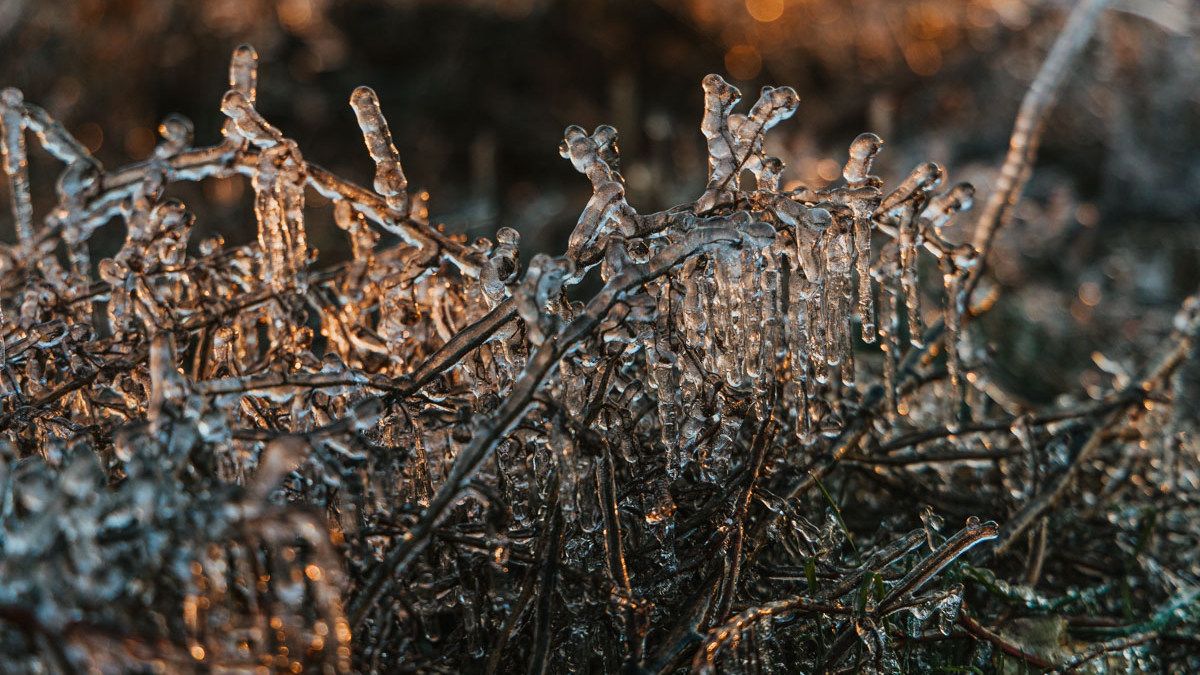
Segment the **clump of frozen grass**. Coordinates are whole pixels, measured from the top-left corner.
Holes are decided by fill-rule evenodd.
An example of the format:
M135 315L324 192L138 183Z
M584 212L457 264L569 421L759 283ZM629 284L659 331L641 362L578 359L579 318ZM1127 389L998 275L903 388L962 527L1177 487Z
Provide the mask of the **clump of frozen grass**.
M783 188L783 162L764 153L764 135L802 107L792 88L766 88L744 113L738 90L714 74L704 79L701 131L708 144L709 179L694 203L643 215L626 198L615 129L568 127L560 151L594 186L564 253L520 259L520 233L501 227L494 240L471 241L430 224L425 195L412 193L375 92L360 86L349 99L377 172L370 190L314 166L256 107L257 55L247 46L233 52L222 142L196 147L186 118L167 117L151 159L108 171L57 123L11 88L0 96L3 156L18 241L0 251L0 406L0 633L5 665L17 669L529 670L875 670L1149 667L1196 656L1197 517L1196 424L1190 409L1199 308L1189 301L1153 369L1050 411L1014 410L988 375L984 338L971 321L995 301L981 263L1021 186L1051 94L1104 3L1079 7L1023 108L1003 188L981 218L974 245L946 240L941 230L972 204L971 185L946 185L943 167L923 163L889 189L871 166L884 141L869 133L851 141L840 185ZM258 241L243 247L189 240L193 216L165 192L174 182L245 176L253 189ZM350 239L351 261L325 267L308 243L305 200L313 191L332 201L332 223ZM36 223L27 170L27 132L65 165L49 215ZM115 256L93 261L88 240L118 218L129 234ZM569 292L591 274L601 289L583 302Z

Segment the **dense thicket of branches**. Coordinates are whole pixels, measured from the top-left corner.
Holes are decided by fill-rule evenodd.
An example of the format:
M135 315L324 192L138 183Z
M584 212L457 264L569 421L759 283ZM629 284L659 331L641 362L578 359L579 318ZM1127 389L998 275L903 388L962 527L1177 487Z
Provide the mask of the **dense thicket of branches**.
M942 229L971 205L974 189L927 162L889 188L871 169L884 141L867 132L851 142L840 181L829 188L782 187L783 163L763 150L766 133L801 107L795 90L769 87L742 113L738 90L714 74L703 80L708 181L694 203L644 215L626 200L615 129L568 127L559 151L594 187L562 255L520 259L520 233L503 227L492 241L449 234L429 222L424 194L412 193L375 92L362 86L349 97L376 173L370 190L316 166L256 108L257 54L245 45L232 54L222 142L196 147L188 119L167 117L150 160L107 170L49 114L10 88L0 94L1 145L18 241L0 250L0 657L10 670L234 669L412 671L943 670L1189 670L1200 667L1196 396L1200 396L1200 302L1189 299L1144 375L1117 373L1111 388L1067 398L1051 410L1025 410L987 377L985 339L977 322L1002 292L987 280L988 253L1023 189L1052 99L1106 3L1084 0L1074 11L1024 101L1001 177L966 242L949 241ZM188 239L193 219L171 184L241 176L252 188L258 240L243 247ZM350 241L351 260L323 267L307 238L316 202ZM31 145L64 162L54 206L34 208L28 166ZM98 230L124 227L126 241L113 256L95 259L88 244Z

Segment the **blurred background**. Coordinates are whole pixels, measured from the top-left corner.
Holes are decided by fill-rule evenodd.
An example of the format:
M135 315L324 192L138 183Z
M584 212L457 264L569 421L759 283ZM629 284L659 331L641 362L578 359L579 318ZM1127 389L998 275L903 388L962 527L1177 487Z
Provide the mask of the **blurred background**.
M412 187L431 192L431 216L452 232L488 237L501 225L521 230L526 251L561 251L591 188L556 152L564 126L612 124L619 129L630 202L643 213L692 200L703 190L705 172L700 78L721 72L752 101L762 84L791 84L803 98L798 114L771 134L772 149L789 163L788 179L816 186L838 178L848 143L861 131L875 131L888 141L877 170L890 184L927 159L947 166L950 180L975 182L982 203L1002 159L1020 100L1073 2L1069 0L93 0L0 0L0 85L15 86L61 121L109 168L149 156L159 119L174 111L192 118L201 145L218 141L228 55L239 42L251 42L261 55L258 108L314 161L366 185L374 171L346 100L354 86L365 83L378 91ZM1078 63L1047 126L1038 163L1015 221L998 242L992 273L1006 293L984 323L997 379L1028 403L1045 403L1063 392L1103 384L1117 366L1097 367L1094 351L1127 368L1138 366L1136 354L1166 334L1174 308L1200 281L1200 4L1193 0L1118 0L1104 18L1090 49ZM248 188L241 180L216 180L175 190L199 215L198 228L238 244L255 238ZM327 261L346 255L345 243L315 195L308 236ZM41 213L50 208L56 165L37 150L31 166ZM96 239L97 257L116 250L124 234L116 223L110 235ZM7 209L0 216L0 241L15 240ZM971 213L949 234L969 240Z

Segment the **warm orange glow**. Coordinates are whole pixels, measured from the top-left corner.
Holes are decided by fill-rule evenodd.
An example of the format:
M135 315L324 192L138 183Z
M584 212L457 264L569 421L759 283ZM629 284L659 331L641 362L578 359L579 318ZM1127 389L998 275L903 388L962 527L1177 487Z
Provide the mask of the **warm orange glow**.
M830 182L834 181L840 176L841 170L839 163L830 159L822 159L817 164L817 174L823 181Z
M300 32L309 27L315 17L311 0L284 0L277 5L276 11L281 23L293 32Z
M762 67L762 60L758 51L753 45L745 44L740 44L729 49L725 56L725 68L733 78L739 80L751 80L758 76Z
M88 122L83 124L76 130L75 134L77 138L90 152L95 153L102 147L104 140L104 133L101 127L97 124L93 122Z
M781 17L785 8L785 0L746 0L746 8L750 15L756 20L760 22L766 23L774 21Z
M938 46L932 41L919 40L908 43L904 48L904 58L911 70L918 75L929 76L938 72L942 66L942 54Z
M123 144L125 152L132 158L139 159L147 157L153 150L156 140L154 131L146 127L136 127L131 129L125 134Z

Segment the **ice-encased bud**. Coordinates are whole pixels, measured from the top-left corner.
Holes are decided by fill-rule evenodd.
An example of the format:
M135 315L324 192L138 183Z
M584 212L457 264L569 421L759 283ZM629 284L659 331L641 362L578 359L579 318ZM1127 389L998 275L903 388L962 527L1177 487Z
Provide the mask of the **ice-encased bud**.
M853 140L849 149L849 157L843 169L843 176L848 185L855 186L861 184L867 180L870 175L873 161L883 145L883 140L874 133L863 133Z
M942 167L936 163L930 162L918 165L900 185L883 199L876 212L886 214L899 206L908 202L919 194L926 193L938 187L944 178L945 173Z
M969 210L973 205L975 189L973 185L963 182L955 185L945 192L933 197L922 213L922 218L926 220L929 226L938 229L942 227L957 213Z
M231 120L238 134L258 146L264 148L273 147L283 142L282 134L264 119L253 106L253 102L241 91L232 88L224 95L221 105L221 111Z
M742 140L745 144L757 140L761 143L761 134L793 115L796 111L800 102L800 97L792 87L772 87L768 86L761 90L760 97L751 110L748 117L748 122L754 127L748 130L753 134L748 136L744 131Z
M155 150L155 155L161 157L170 157L182 151L191 145L194 133L194 126L190 119L180 114L172 113L163 119L158 128L158 132L163 140Z
M508 227L502 227L497 230L495 245L488 259L480 270L480 279L483 291L493 306L505 298L507 286L514 281L519 271L519 255L520 235L518 231Z
M242 44L235 48L231 57L228 82L230 89L242 93L252 105L256 100L258 55L255 49L249 44Z

